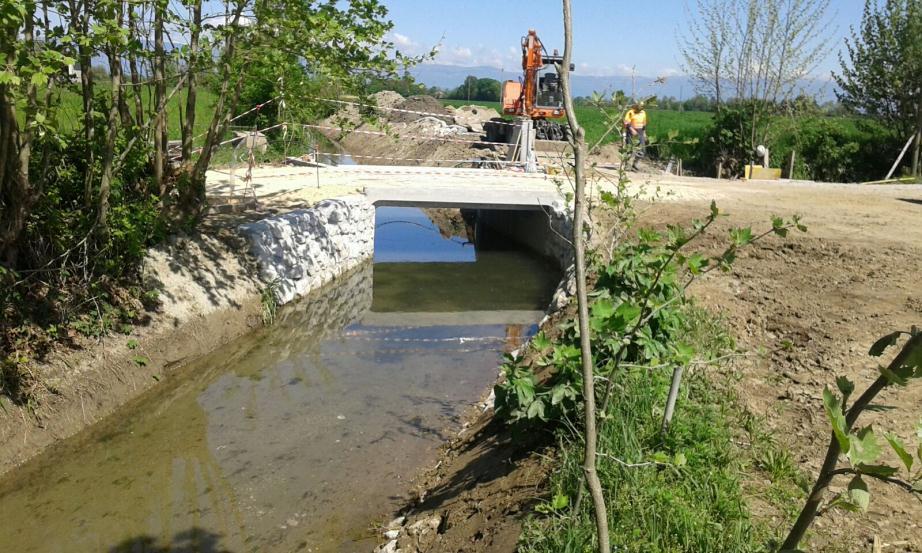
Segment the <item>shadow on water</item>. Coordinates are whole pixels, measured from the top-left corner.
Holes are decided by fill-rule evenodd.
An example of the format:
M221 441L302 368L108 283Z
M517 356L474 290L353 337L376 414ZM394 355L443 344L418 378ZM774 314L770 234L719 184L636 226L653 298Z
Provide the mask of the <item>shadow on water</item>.
M185 531L177 533L169 543L164 544L157 538L147 535L130 538L123 541L109 549L107 553L234 553L233 551L222 546L220 542L223 536L201 528L193 527Z

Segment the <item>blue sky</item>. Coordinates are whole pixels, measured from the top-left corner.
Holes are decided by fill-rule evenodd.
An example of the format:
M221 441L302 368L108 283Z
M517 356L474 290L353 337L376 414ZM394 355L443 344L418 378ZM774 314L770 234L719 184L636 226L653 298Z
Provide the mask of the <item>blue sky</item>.
M395 25L390 37L404 52L421 53L441 42L442 46L436 63L465 66L487 65L517 72L521 62L518 40L530 28L535 28L548 49L563 48L562 11L560 0L383 0ZM574 59L581 74L600 76L629 74L634 66L637 74L646 76L675 75L681 71L676 37L687 24L686 0L645 0L628 2L621 0L573 0L574 24ZM832 0L828 15L836 48L818 68L816 76L828 78L830 70L838 68L837 51L850 26L860 23L864 0Z

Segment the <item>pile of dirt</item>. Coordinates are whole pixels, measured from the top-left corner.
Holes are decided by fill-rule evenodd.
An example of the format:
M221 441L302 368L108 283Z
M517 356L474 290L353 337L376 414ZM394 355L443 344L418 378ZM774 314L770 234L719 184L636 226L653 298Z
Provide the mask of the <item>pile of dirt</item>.
M409 97L394 106L395 108L419 113L414 113L394 112L388 115L388 119L392 122L397 123L406 123L415 121L428 114L441 120L448 124L454 124L455 122L449 111L435 97L424 95L418 95Z
M464 126L474 132L480 133L484 132L484 123L494 118L499 118L500 114L494 109L473 105L469 105L456 108L450 107L447 108L453 117L456 124Z
M386 114L388 110L396 107L405 100L403 96L397 92L384 90L371 95L371 97L379 108L383 108Z

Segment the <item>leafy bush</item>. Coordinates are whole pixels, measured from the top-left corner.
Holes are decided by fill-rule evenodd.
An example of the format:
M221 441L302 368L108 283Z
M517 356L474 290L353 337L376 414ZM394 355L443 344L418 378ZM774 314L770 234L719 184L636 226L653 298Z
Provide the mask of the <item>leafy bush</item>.
M894 136L876 122L840 116L831 117L802 104L778 106L767 115L754 119L756 111L750 103L737 102L728 104L716 114L697 151L693 151L689 165L700 172L711 174L722 162L725 175L743 175L743 166L751 162L761 165L761 159L755 159L753 137L764 137L764 142L770 151L772 166L788 169L792 151L796 152L794 178L830 182L850 182L883 179L898 148Z

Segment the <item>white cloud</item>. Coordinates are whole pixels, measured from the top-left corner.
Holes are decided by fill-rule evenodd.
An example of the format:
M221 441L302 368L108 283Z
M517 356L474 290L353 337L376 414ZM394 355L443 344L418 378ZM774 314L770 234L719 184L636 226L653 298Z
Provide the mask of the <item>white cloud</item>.
M394 32L392 38L394 43L399 47L406 48L414 47L418 44L407 36L399 33Z
M513 47L506 50L500 50L479 45L474 47L459 45L452 45L448 46L442 45L432 63L460 66L486 66L501 69L508 69L518 67L521 62L521 52Z

